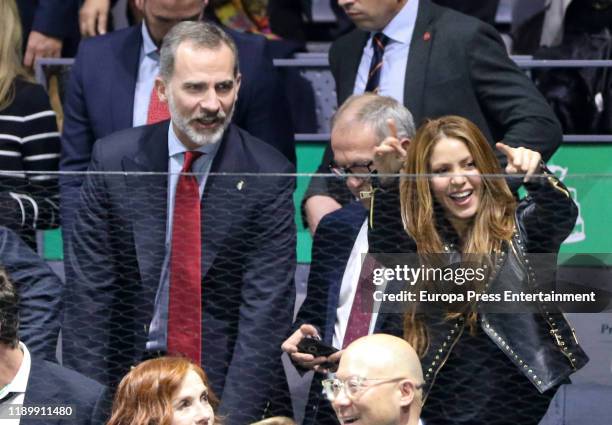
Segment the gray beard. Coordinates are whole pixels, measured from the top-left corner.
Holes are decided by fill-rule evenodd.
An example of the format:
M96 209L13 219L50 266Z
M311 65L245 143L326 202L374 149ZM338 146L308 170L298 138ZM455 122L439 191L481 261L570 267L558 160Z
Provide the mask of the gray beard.
M232 105L231 109L227 115L220 111L217 117L224 118L223 125L212 133L200 133L193 128L189 123L193 118L183 116L177 109L173 97L169 93L168 98L168 105L173 124L191 140L195 144L199 146L213 145L219 142L222 138L225 131L231 122L235 107L235 101Z

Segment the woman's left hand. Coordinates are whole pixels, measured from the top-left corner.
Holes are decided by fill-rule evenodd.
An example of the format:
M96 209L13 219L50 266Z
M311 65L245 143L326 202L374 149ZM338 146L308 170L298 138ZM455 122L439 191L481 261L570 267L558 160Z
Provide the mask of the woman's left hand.
M507 165L505 169L506 173L511 174L526 174L522 182L528 182L531 175L532 175L540 171L540 163L542 158L540 153L523 147L514 148L501 142L496 143L496 148L506 155L507 159Z

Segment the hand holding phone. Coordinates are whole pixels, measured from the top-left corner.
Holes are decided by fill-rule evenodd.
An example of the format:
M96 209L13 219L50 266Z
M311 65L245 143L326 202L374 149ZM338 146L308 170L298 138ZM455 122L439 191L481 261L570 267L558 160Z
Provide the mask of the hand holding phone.
M289 354L293 362L304 368L317 370L326 369L334 369L337 365L335 357L332 363L327 357L331 355L338 358L335 354L339 351L333 347L330 347L321 342L317 329L313 326L308 324L304 324L288 338L283 343L281 347L283 351Z
M297 346L299 352L306 354L310 354L316 357L327 357L334 353L338 351L338 349L327 345L318 339L310 337L306 337L299 342Z

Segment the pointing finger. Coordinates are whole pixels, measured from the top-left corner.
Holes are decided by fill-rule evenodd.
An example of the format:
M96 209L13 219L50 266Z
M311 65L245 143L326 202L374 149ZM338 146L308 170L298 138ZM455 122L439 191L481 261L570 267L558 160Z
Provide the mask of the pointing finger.
M506 155L508 159L508 163L513 158L514 148L511 147L501 142L497 142L495 146L500 151L505 155Z
M388 127L390 132L390 136L397 139L397 127L394 120L392 119L388 119L387 122Z

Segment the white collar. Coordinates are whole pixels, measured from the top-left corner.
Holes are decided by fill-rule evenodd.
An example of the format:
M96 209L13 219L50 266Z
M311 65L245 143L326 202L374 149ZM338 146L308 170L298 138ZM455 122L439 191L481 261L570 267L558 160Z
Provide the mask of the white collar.
M158 47L155 44L151 37L145 22L144 19L141 25L141 31L143 42L142 48L145 56L150 56L157 60L159 59Z
M168 147L169 157L172 157L176 155L181 154L189 150L181 143L173 128L172 121L169 125L168 140ZM195 150L205 154L214 156L218 146L223 140L219 140L217 143L205 145L198 148Z
M387 25L382 31L384 34L392 40L404 44L410 44L416 21L419 3L419 0L408 0L399 12Z
M31 367L31 357L29 352L27 348L23 342L19 342L19 348L23 353L23 358L20 366L16 375L10 383L2 389L0 391L0 398L3 398L6 394L11 393L25 393L26 391L28 381Z

